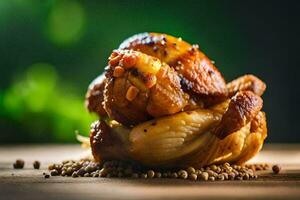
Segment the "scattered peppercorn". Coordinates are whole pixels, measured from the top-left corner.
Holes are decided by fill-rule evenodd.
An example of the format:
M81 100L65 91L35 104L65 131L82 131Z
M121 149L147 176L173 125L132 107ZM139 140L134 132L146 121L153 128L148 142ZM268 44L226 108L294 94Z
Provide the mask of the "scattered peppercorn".
M155 175L156 178L161 178L162 176L163 175L159 172L156 172Z
M34 161L33 164L34 169L39 169L40 167L40 162L38 161Z
M155 174L156 173L152 170L149 170L147 173L148 178L154 178Z
M200 178L201 180L206 181L208 180L209 176L210 175L206 172L202 172L204 173L201 173Z
M146 179L147 178L147 174L143 173L139 176L142 178Z
M73 172L72 175L73 178L79 177L78 176L77 172Z
M183 179L187 179L188 177L188 172L185 170L182 170L178 171L178 173L179 177Z
M58 171L55 169L54 169L50 171L51 176L55 176L59 175Z
M187 170L188 173L195 173L195 169L192 167L188 167Z
M171 173L171 176L169 177L174 178L178 178L178 174L175 172Z
M18 159L14 162L16 163L13 163L13 167L16 169L23 169L25 164L24 160L20 159Z
M273 165L272 169L275 174L279 174L281 169L282 168L278 165Z
M190 175L189 173L189 179L195 181L197 180L197 175L195 173L191 173Z

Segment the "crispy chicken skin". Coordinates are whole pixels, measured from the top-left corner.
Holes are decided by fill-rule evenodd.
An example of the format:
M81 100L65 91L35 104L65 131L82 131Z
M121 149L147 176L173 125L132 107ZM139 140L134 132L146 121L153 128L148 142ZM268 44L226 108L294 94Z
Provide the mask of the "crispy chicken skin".
M176 38L167 34L151 33L144 33L142 34L137 34L126 40L120 45L120 49L130 49L142 52L148 55L151 55L168 64L177 71L181 78L183 88L190 93L195 93L199 95L203 98L209 97L210 98L219 98L227 96L226 83L220 72L218 70L207 56L199 50L198 45L191 45L180 38Z
M134 125L148 120L152 118L176 113L182 110L186 106L189 95L181 90L180 79L177 73L165 63L161 63L158 59L136 51L128 50L118 50L111 55L109 68L106 74L107 82L104 92L104 107L110 117L127 126ZM115 72L118 68L122 68L124 73L120 76L116 76Z
M237 131L246 125L254 119L257 115L260 110L261 110L263 103L262 99L257 95L256 95L251 91L241 91L237 93L236 94L236 95L231 98L229 105L226 111L222 117L221 121L218 125L215 130L215 134L221 139L225 138L229 134Z

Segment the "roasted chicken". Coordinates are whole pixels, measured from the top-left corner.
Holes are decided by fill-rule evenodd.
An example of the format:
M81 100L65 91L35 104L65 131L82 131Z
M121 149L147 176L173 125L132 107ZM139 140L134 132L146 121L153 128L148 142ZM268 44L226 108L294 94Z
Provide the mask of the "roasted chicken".
M92 124L90 138L91 148L95 159L100 162L109 159L134 160L148 166L168 167L189 166L203 166L211 164L224 162L241 163L245 162L254 156L261 148L267 133L266 120L265 114L261 111L263 104L261 97L266 87L262 81L253 75L245 75L227 84L224 79L211 60L200 51L197 45L191 45L181 39L164 34L152 33L145 33L136 35L124 41L117 50L114 50L109 58L105 73L92 82L86 96L86 106L90 112L95 112L100 116L100 120Z

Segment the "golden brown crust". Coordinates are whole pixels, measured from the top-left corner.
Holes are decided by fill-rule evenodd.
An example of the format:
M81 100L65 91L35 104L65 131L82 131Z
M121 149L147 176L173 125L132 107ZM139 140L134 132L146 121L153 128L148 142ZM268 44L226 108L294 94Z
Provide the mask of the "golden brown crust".
M101 75L95 79L90 85L86 94L85 99L85 104L89 112L94 112L98 114L100 116L107 116L107 114L104 108L104 104L103 106L104 100L104 93L103 95L105 85L106 83L106 79L104 75Z
M264 141L267 136L267 126L266 117L265 113L260 111L252 121L251 120L250 134L246 139L243 150L242 151L238 158L237 158L233 161L238 164L242 164L249 160L257 154L261 149Z
M253 92L254 93L259 96L262 96L266 88L266 84L261 80L257 77L253 75L249 74L240 77L232 81L227 84L228 96L230 97L234 95L239 91L244 91L248 90Z
M104 102L104 107L108 114L111 118L125 125L125 126L129 126L137 124L151 119L151 116L146 112L146 108L149 95L147 92L140 91L136 97L136 98L130 101L126 98L126 94L128 90L132 85L127 79L125 75L124 77L114 78L109 78L106 85L104 92L105 97Z
M135 125L150 119L150 118L173 114L182 110L187 105L188 95L183 92L180 83L180 79L177 73L165 63L161 63L157 59L142 53L134 51L129 51L121 50L119 51L115 51L111 57L114 61L114 66L110 65L106 75L107 81L104 93L104 107L110 117L127 126ZM122 66L125 70L123 75L119 77L114 77L113 74L116 66ZM129 91L132 87L136 88L134 98ZM134 56L135 62L129 61L132 54ZM148 75L156 78L144 78L148 76ZM118 62L115 62L115 58L118 58ZM124 61L125 56L127 61L125 62ZM126 67L123 65L127 62Z
M157 84L150 89L150 95L147 107L147 111L151 116L156 117L173 114L178 112L182 110L188 104L187 99L190 97L181 90L180 79L175 71L171 68L166 65L163 65L157 74Z
M266 114L264 112L260 111L254 118L251 122L251 124L250 131L253 132L261 131L262 135L262 138L265 139L267 135L267 129Z
M195 47L191 47L191 49L187 52L178 58L175 63L169 65L174 67L177 72L181 75L182 79L182 84L186 91L200 95L203 98L214 98L218 99L226 97L227 95L226 83L221 74L208 58L201 52Z
M101 120L95 122L91 124L90 139L91 148L93 156L97 162L101 162L102 160L109 159L125 159L127 158L127 154L126 149L123 142L120 140L121 139L114 134L113 133L111 127L107 125L105 121Z
M215 133L218 137L222 139L229 135L230 134L240 129L253 120L257 115L260 110L261 110L263 103L262 99L257 95L250 91L240 91L234 96L232 98L230 102L227 110L223 116L221 121L219 125L215 128Z
M120 49L131 49L145 53L145 54L153 56L168 64L178 72L182 79L182 84L186 91L200 95L203 98L212 98L217 99L221 97L226 97L227 94L226 83L221 74L208 57L199 50L197 45L191 45L181 40L181 38L176 38L165 34L153 33L145 33L136 35L126 40L120 45Z
M119 49L130 49L138 51L157 58L163 62L167 63L171 63L175 61L177 57L178 57L183 54L191 48L191 45L184 41L183 42L181 38L177 38L167 35L168 34L150 33L141 33L143 34L138 34L131 37L127 39L120 45Z

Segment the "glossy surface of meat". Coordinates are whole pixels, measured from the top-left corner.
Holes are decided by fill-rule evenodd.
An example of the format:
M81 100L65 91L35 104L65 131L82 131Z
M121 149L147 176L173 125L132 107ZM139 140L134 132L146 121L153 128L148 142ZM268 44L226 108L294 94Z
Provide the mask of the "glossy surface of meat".
M221 121L216 128L215 133L218 137L222 139L224 138L231 133L237 131L246 125L253 120L261 109L263 105L263 102L261 98L250 91L241 91L237 93L236 94L236 95L232 97L228 107L226 111L223 116Z
M219 98L227 96L226 84L224 79L221 74L213 64L211 60L203 53L198 49L198 45L191 45L180 38L176 38L167 34L149 33L144 33L142 34L138 34L126 40L120 45L120 49L131 49L145 53L145 54L153 56L168 64L178 72L182 79L182 85L187 92L199 94L202 98L210 97L208 98Z
M120 50L113 53L110 59L110 67L106 73L107 83L104 92L104 107L110 117L123 124L128 126L137 124L152 118L176 113L184 109L187 104L187 101L189 97L181 88L180 79L177 73L165 63L161 63L158 59L136 51L128 50ZM118 67L122 67L124 72L121 76L115 77L114 72ZM134 61L127 62L131 59L134 59Z

